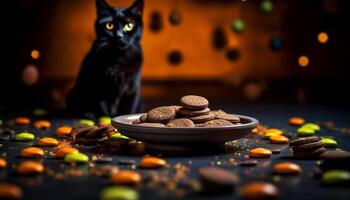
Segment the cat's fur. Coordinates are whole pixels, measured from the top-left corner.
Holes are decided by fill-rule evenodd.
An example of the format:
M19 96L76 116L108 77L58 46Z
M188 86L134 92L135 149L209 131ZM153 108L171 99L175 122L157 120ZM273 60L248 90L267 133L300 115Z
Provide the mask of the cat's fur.
M140 97L141 69L143 58L140 42L143 26L142 20L143 6L143 0L137 0L128 8L112 8L103 0L96 0L97 10L97 19L95 24L95 28L97 37L83 62L81 70L74 86L69 93L67 100L68 109L76 113L82 114L87 113L93 113L94 116L113 116L138 112L140 108ZM131 21L134 25L133 31L126 31L123 27ZM113 23L114 29L109 31L106 27L107 22Z

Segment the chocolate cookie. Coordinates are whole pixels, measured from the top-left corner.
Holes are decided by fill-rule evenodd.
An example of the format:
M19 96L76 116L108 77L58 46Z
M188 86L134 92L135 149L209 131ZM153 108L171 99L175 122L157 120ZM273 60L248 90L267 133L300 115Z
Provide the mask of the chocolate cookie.
M313 142L300 145L296 146L293 146L293 151L297 152L298 151L311 151L325 146L324 145L321 141L316 141L318 142Z
M300 138L290 141L289 145L292 146L296 146L305 144L313 142L316 142L321 140L320 137L316 136L311 136L309 137L304 137Z
M350 169L350 152L342 151L326 151L326 152L320 155L319 157L325 160L320 164L320 168L324 171L334 169L343 169L347 170Z
M205 123L204 123L203 127L209 127L224 126L229 126L234 125L229 121L221 119L215 119L210 121L209 121Z
M221 119L229 121L233 123L237 123L240 122L240 118L237 115L229 114L223 111L220 111L215 114L215 119Z
M190 119L182 118L178 118L180 119L176 119L169 122L166 126L176 128L181 127L179 128L184 127L195 127L195 125Z
M320 148L319 148L315 150L311 151L307 151L293 152L294 157L301 159L315 158L324 153L325 151L326 153L326 148L322 147Z
M160 106L162 107L158 107L151 110L147 113L147 122L156 123L162 123L164 124L175 118L176 113L174 108L170 106Z
M180 101L183 106L184 107L191 110L200 110L205 108L208 107L209 103L208 100L203 97L194 95L188 95L183 97L182 97Z
M205 115L209 113L210 111L210 109L209 108L205 108L200 110L191 110L187 109L184 107L183 107L179 109L178 112L179 114L187 116L192 116Z
M188 118L191 120L195 123L197 124L198 123L204 123L206 122L214 119L214 115L213 115L209 113L210 114L196 116L190 117Z
M157 128L161 127L165 127L165 125L161 123L152 123L147 122L138 124L136 124L140 126L153 127L159 127Z
M198 173L200 177L204 191L209 192L214 192L231 191L235 188L233 187L238 184L239 179L236 175L231 172L227 170L216 167L201 167L198 171Z
M175 112L178 112L180 108L181 110L182 106L175 105L173 105L169 107L173 107L175 110Z

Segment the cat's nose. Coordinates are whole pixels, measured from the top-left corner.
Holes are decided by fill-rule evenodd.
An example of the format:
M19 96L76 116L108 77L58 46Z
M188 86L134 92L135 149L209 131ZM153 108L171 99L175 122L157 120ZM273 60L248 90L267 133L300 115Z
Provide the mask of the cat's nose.
M123 31L117 30L116 35L117 38L123 38L124 36L124 35Z

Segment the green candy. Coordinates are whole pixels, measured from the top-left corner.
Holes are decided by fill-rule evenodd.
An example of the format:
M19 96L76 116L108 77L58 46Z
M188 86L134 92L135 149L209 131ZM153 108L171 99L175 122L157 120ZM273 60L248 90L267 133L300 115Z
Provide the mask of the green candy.
M345 170L336 169L334 170L326 171L326 172L322 174L322 179L323 183L331 185L341 184L345 183L350 182L350 172Z
M92 120L88 119L81 119L79 122L79 124L83 125L94 126L95 124L96 123Z
M37 116L44 116L48 114L47 110L46 110L42 108L38 108L33 110L33 114Z
M86 155L82 153L73 153L69 154L64 157L64 161L70 163L85 163L89 161L89 157Z
M129 139L128 137L123 135L120 133L115 133L111 135L110 138L112 140Z
M274 5L272 1L268 0L262 0L260 4L260 8L262 12L268 14L266 13L271 13L273 11L274 7Z
M335 139L329 138L322 138L321 141L324 145L324 146L329 148L336 147L337 145L337 141L333 140Z
M244 32L245 28L245 25L243 21L239 19L235 19L237 20L233 20L232 24L231 27L232 25L232 30L237 33L241 33Z
M309 128L314 130L315 131L320 131L321 129L319 125L314 123L308 123L304 124L301 128Z
M4 125L3 124L3 120L1 118L0 120L0 126Z
M100 195L100 199L103 200L135 200L139 199L139 195L137 191L131 188L123 186L110 186L103 189Z
M300 127L302 128L297 129L298 136L303 136L301 137L306 136L311 136L316 134L315 130L310 128L304 127Z
M111 119L112 121L111 117L105 116L99 118L99 122L101 122L105 124L111 124Z
M31 133L25 132L21 132L23 133L20 133L15 136L15 140L20 141L31 141L35 139L35 136Z

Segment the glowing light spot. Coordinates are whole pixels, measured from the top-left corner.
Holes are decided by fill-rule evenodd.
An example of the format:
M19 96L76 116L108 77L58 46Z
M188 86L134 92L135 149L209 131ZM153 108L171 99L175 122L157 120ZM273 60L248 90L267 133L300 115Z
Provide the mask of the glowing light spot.
M22 79L24 84L28 86L32 86L32 85L36 84L39 79L39 72L38 68L34 65L29 65L25 67L22 73Z
M40 52L39 51L34 49L34 50L31 51L31 57L34 59L39 59L40 57Z
M304 56L300 56L298 60L299 65L302 67L307 67L309 64L309 58L307 56L303 55Z
M318 35L318 41L323 44L326 43L327 43L328 39L329 39L328 34L324 32L320 32Z

